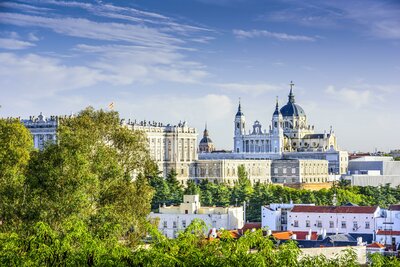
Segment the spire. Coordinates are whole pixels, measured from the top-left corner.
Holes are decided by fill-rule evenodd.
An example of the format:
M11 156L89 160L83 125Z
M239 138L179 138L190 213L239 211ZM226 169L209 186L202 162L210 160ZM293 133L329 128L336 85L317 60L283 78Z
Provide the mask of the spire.
M280 113L278 99L278 95L276 98L276 107L274 112L273 115L279 115Z
M205 124L205 128L203 133L203 137L208 137L209 133L208 135L207 124L206 122Z
M290 85L290 90L289 97L288 95L289 101L290 103L294 103L295 101L294 95L293 92L293 88L294 84L292 80L289 85Z
M243 112L241 110L241 100L239 97L239 101L238 110L236 114L236 116L244 116Z

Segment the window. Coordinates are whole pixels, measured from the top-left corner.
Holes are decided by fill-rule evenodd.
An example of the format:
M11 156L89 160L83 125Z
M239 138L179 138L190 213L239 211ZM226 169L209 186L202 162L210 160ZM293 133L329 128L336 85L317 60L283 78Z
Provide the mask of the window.
M366 221L368 222L365 222L365 229L370 229L370 222Z
M310 221L308 220L306 220L306 227L310 227Z
M167 221L164 221L163 224L163 228L167 228Z
M274 174L277 174L278 172L278 168L274 168Z
M182 220L182 227L185 228L186 228L186 220Z
M341 224L341 228L345 229L346 227L346 221L342 221Z
M283 168L283 174L286 174L287 169L285 168Z
M317 221L317 226L318 228L322 228L322 221Z
M294 227L299 227L299 224L297 220L295 220L294 223Z
M185 210L185 214L188 214L188 210Z
M173 221L173 228L177 228L177 222L175 221Z
M294 168L292 168L292 174L295 174L296 173L296 169Z
M353 221L353 230L357 230L358 229L358 225L357 221Z
M334 228L334 221L329 221L329 228Z

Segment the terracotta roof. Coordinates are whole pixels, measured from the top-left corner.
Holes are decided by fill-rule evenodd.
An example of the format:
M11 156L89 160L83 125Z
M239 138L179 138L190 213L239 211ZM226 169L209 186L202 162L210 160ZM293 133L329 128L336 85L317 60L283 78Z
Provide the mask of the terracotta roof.
M294 206L291 212L298 212L319 213L357 213L368 214L373 213L377 210L377 206L304 206L298 205L300 206Z
M292 239L292 237L295 233L296 235L296 240L306 240L306 235L308 235L308 231L273 231L272 234L273 237L280 240L287 240ZM316 232L312 232L311 236L311 240L317 240L318 238L318 233Z
M375 242L366 246L369 248L385 248L385 246L377 242Z
M227 230L232 238L237 239L241 236L238 231L239 230ZM217 238L221 238L222 233L224 232L222 231L217 231ZM209 236L210 236L212 232L212 229L210 229L209 232ZM209 240L213 240L216 238L210 237L209 238Z
M400 211L400 204L395 204L397 205L391 205L389 206L389 210L398 211Z
M256 222L252 223L245 223L243 227L240 229L239 229L241 233L245 233L248 230L257 229L261 229L261 223L259 222Z
M378 230L377 233L377 235L400 235L400 231L383 230Z
M292 231L294 232L292 233L297 235L297 240L304 240L306 239L306 235L308 235L308 231ZM316 232L312 232L311 235L311 240L317 240L318 238L318 233Z
M288 232L278 232L272 233L272 236L277 239L280 240L288 240L292 238L290 237L294 234L290 231L286 231Z

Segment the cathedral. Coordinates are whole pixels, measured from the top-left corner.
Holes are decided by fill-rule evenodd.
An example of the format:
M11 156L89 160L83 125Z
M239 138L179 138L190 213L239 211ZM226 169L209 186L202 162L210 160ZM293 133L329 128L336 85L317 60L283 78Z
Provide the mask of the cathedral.
M337 150L336 138L334 132L331 130L322 134L314 132L314 126L309 126L306 114L301 106L296 103L293 91L293 83L290 84L290 91L287 104L280 108L277 100L269 129L263 129L261 124L257 119L253 124L252 129L246 132L246 122L240 101L234 122L234 153L250 153L254 154L261 153L268 153L281 154L287 152L324 152L330 150Z

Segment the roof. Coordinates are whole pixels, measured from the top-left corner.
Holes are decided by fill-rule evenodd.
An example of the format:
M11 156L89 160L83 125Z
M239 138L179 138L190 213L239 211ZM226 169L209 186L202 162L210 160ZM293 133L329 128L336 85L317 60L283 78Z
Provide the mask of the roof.
M291 212L320 213L359 213L366 214L375 213L378 207L376 206L309 206L297 205L299 206L294 206Z
M212 140L208 137L203 137L200 142L200 144L207 143L212 143Z
M306 115L302 107L294 103L290 102L287 103L287 104L280 109L280 113L285 117L290 116L306 116Z
M328 239L334 242L354 242L356 241L351 235L347 234L337 234L328 236L327 237L326 239Z
M236 117L240 116L244 116L244 114L241 110L241 103L239 102L238 110L236 114Z
M375 242L366 246L369 248L385 248L385 246L377 242Z
M297 240L306 240L306 235L310 234L309 233L308 231L293 231L293 234L296 234L297 238ZM311 235L311 240L317 240L318 238L318 233L316 232L312 232Z
M275 239L282 240L287 240L292 239L292 237L295 233L296 235L296 240L306 240L306 235L308 235L308 231L274 231L273 230L272 235ZM311 235L311 239L309 240L317 240L318 238L318 233L316 232L312 232Z
M288 98L288 103L280 109L280 112L284 117L289 116L306 116L306 115L302 107L296 104L295 103L295 98L292 92L292 90L291 88Z
M377 233L377 235L391 235L396 236L400 235L400 231L384 230L378 230Z
M245 223L243 227L240 230L239 228L240 232L244 233L248 230L257 229L261 229L261 222L256 222L252 223Z
M237 231L239 230L226 230L226 232L228 232L232 238L237 239L241 236L239 232ZM217 237L215 238L221 238L221 237L224 232L225 231L218 230L216 234L217 234ZM210 237L207 239L211 240L215 239L214 237ZM209 236L211 235L212 231L212 229L210 229L209 232Z
M400 211L400 204L394 204L396 205L391 205L389 206L389 210L396 211Z
M286 231L288 232L278 232L272 233L272 235L275 239L282 240L288 240L292 238L290 237L294 234L290 231Z

